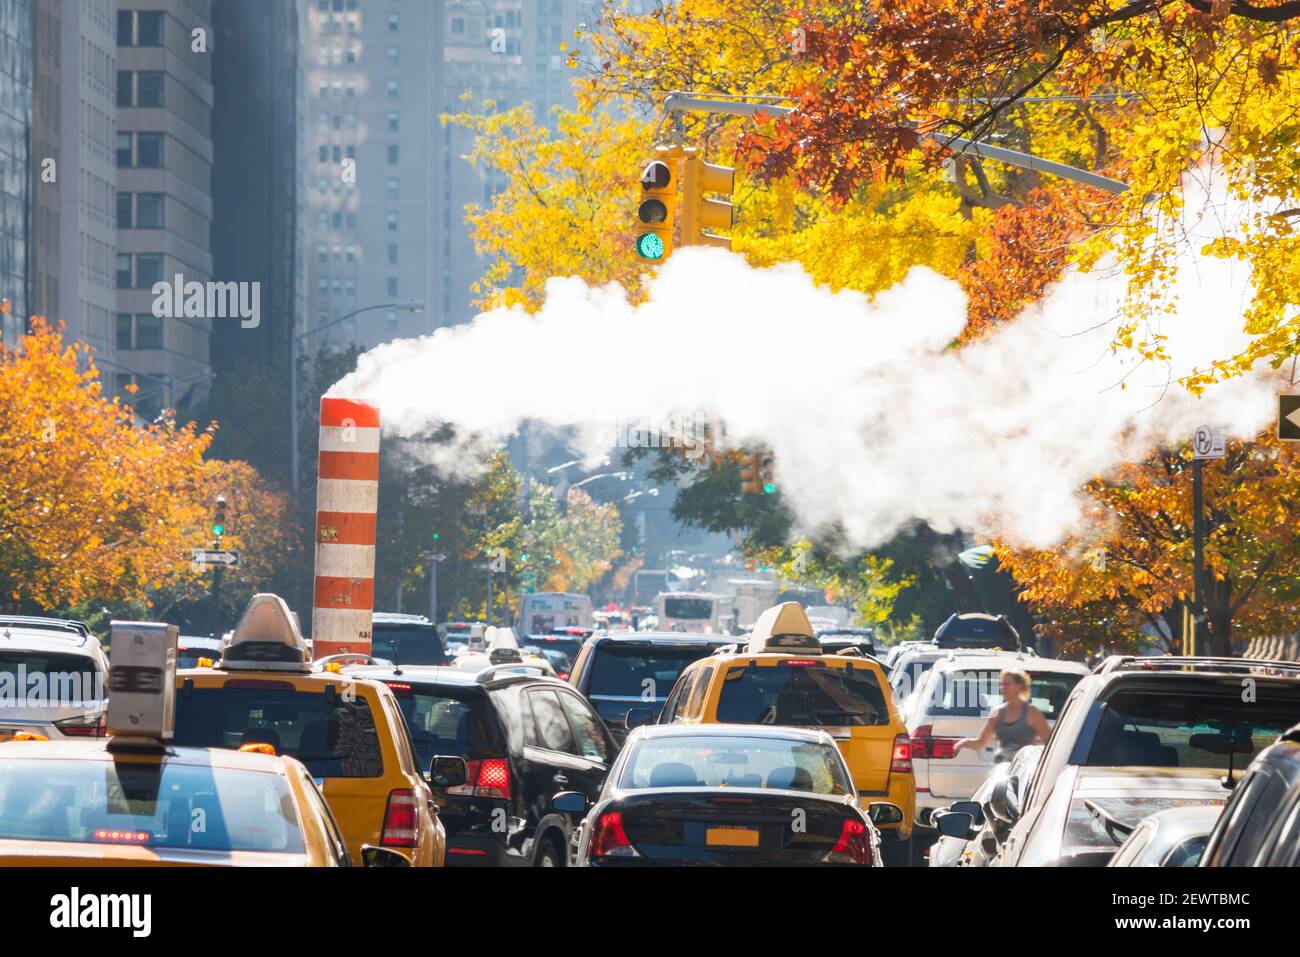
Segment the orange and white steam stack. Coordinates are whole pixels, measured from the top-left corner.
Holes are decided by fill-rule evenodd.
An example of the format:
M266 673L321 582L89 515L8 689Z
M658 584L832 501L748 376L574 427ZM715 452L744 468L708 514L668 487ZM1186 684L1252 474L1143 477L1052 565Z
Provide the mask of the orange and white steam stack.
M313 657L317 659L341 653L369 654L371 650L380 444L379 409L358 401L328 396L321 399L316 528L314 597L312 621Z

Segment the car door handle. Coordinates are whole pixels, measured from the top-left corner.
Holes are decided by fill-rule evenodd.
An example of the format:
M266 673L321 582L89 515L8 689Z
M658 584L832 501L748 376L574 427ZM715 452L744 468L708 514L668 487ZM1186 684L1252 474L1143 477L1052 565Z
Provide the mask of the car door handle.
M567 784L569 780L567 776L562 772L558 771L554 774L552 779L555 784L563 786Z

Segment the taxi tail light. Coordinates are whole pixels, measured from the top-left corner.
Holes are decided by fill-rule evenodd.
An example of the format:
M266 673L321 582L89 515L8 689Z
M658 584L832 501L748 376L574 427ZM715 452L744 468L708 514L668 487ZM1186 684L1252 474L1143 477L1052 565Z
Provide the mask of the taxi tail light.
M393 789L389 794L381 839L381 846L398 847L416 847L418 840L418 824L417 795L414 789Z
M932 735L932 726L926 725L917 728L916 732L911 736L912 750L912 757L923 759L953 759L956 755L954 747L958 739L950 737L936 737Z
M79 737L103 737L106 733L106 712L102 712L97 716L80 716L54 721L54 725L64 736Z
M152 836L149 832L143 831L111 829L98 829L93 832L94 840L107 843L145 844L151 840Z
M621 811L608 811L601 815L594 826L590 844L592 857L598 858L609 857L619 857L628 858L641 856L629 840L624 827Z
M839 838L826 859L831 861L867 865L873 863L871 844L865 823L847 816L843 822Z
M508 761L500 758L467 761L467 784L446 789L448 794L481 797L510 799L512 795L510 771Z
M913 741L906 733L901 733L895 736L892 752L891 773L912 773Z

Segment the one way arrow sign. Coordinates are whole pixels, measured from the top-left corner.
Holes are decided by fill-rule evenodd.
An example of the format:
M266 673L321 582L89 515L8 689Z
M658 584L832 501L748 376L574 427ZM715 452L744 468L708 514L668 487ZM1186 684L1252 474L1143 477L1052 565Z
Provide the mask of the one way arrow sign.
M1279 395L1278 427L1278 438L1282 441L1300 441L1300 395Z
M234 567L239 565L239 552L234 550L224 551L197 549L192 549L192 562L195 567L218 566Z

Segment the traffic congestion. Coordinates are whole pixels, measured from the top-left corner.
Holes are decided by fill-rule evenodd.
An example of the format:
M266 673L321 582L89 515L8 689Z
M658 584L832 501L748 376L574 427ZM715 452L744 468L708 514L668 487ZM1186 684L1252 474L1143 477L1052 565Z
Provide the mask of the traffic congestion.
M438 625L419 615L375 614L372 651L315 657L294 613L279 595L258 594L206 656L183 662L177 627L163 623L113 621L106 646L79 621L14 616L0 620L5 677L54 692L0 718L0 863L336 867L634 867L638 866L1087 867L1293 866L1300 862L1300 664L1267 660L1111 655L1093 665L1037 656L1003 616L953 614L930 640L877 648L866 629L817 628L797 600L774 604L733 635L660 630L652 617L635 631L620 621L552 625L548 634L475 623ZM548 596L573 608L573 596Z

